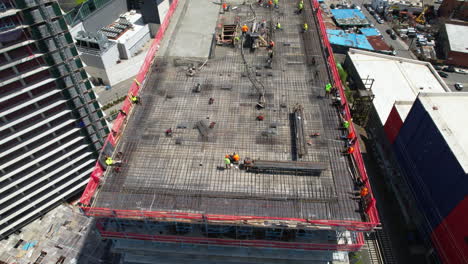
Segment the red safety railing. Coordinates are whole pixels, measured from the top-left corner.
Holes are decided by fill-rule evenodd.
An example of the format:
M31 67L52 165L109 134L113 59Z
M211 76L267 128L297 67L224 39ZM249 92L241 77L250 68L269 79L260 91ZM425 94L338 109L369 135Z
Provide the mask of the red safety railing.
M106 208L86 207L82 207L83 212L88 216L91 216L101 218L118 218L141 219L151 219L163 221L178 220L188 220L202 222L207 221L220 223L224 222L229 223L237 222L242 223L260 221L271 221L272 225L275 222L290 222L291 224L300 223L307 226L328 227L343 227L350 231L370 231L376 225L369 222L337 220L318 220L298 218L273 217L259 216L245 216L223 215L212 214L190 213L182 212L160 211L127 210L117 210Z
M334 87L338 88L341 100L345 110L345 120L351 120L351 115L348 103L347 102L345 93L337 67L334 58L331 46L328 37L320 6L317 0L311 0L313 10L316 14L317 23L319 27L323 46L327 50L326 54L328 54L327 60L330 72L334 83ZM376 206L376 201L372 194L371 186L370 185L361 152L359 141L356 141L354 148L356 149L352 155L353 158L361 178L366 185L369 191L370 197L367 202L366 213L369 217L370 223L376 226L381 223L380 221ZM351 125L349 129L357 135L354 125L350 122Z
M241 216L187 213L162 211L120 210L115 210L107 208L99 208L87 207L90 203L91 199L98 187L100 180L104 175L104 171L100 164L96 163L95 170L92 172L90 180L80 200L83 211L88 216L112 218L129 218L136 219L149 218L161 220L178 219L220 222L247 221L261 220L280 221L287 221L300 222L312 226L335 227L343 227L351 231L370 231L375 227L380 224L375 202L368 179L363 159L360 150L359 142L355 142L355 151L352 156L357 166L360 175L362 179L366 184L370 194L367 204L366 213L369 217L369 221L365 222L359 221L331 220L313 220L297 218L264 217L262 216ZM311 0L322 37L323 46L328 50L328 55L327 60L334 84L338 89L344 105L346 114L345 118L350 119L351 116L339 75L336 66L319 5L316 0ZM171 17L178 3L178 0L174 0L167 15L156 36L135 81L132 85L129 91L129 95L137 95L140 89L143 85L147 74L168 24ZM126 116L120 113L115 121L107 141L114 145L119 138ZM132 105L130 101L126 100L122 108L127 114L131 109ZM105 231L105 236L117 236L122 237L121 233L112 233ZM361 242L355 245L363 246L363 242L362 233L360 235ZM355 131L354 127L351 123L350 130ZM140 235L141 239L145 238Z
M225 245L230 246L251 247L274 248L278 248L302 250L321 250L344 251L358 251L363 246L364 242L363 233L356 233L356 239L352 243L342 244L307 243L256 240L236 239L226 239L202 237L195 237L172 235L157 235L136 233L124 232L106 231L103 224L99 221L96 221L96 226L101 236L105 238L130 239L143 240L159 242L182 243L213 245Z

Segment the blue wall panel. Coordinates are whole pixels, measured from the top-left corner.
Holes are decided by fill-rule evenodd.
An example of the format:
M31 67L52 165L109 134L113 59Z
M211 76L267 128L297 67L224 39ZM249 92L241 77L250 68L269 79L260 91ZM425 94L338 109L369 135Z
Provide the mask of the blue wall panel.
M468 177L460 165L433 121L417 98L403 125L394 144L394 147L397 158L410 184L421 211L424 213L430 224L431 230L437 226L456 206L468 194Z

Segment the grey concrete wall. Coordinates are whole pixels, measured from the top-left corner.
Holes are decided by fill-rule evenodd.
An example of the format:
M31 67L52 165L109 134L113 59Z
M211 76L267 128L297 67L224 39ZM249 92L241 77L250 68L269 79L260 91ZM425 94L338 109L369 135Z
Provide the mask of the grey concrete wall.
M114 0L109 2L106 6L97 11L85 19L83 22L84 29L87 31L94 32L98 31L101 28L110 24L116 20L121 14L127 12L127 7L126 0Z

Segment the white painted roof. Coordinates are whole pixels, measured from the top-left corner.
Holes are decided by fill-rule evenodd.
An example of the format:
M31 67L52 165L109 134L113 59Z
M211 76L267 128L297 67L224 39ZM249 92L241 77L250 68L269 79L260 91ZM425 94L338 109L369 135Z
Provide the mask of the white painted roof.
M428 94L424 93L420 94L419 99L429 114L450 148L466 173L468 173L468 135L467 131L468 117L468 92L458 92L454 93L432 93Z
M413 101L396 101L395 104L395 108L403 122L404 122L407 116L410 111L413 104Z
M351 59L361 79L371 78L375 80L372 87L372 91L375 96L373 103L382 124L385 124L392 108L396 101L409 101L414 102L419 92L451 92L445 83L437 73L430 63L398 57L363 51L362 50L350 49L348 55Z
M459 52L468 53L468 26L459 25L453 24L445 24L448 38L450 46L450 50Z

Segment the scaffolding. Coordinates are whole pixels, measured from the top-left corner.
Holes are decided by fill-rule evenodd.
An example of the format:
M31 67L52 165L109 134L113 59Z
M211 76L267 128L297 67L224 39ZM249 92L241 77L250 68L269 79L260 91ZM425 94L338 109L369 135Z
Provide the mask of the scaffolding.
M149 53L148 65L144 66L129 94L139 94L144 102L136 107L127 102L118 118L107 143L116 146L116 152L122 153L123 166L117 170L110 168L106 170L101 159L81 200L84 214L102 219L97 227L104 237L161 241L262 247L297 248L312 250L356 250L363 245L362 231L369 231L379 225L374 199L371 194L359 201L349 197L355 190L354 180L358 177L370 188L358 144L356 153L350 158L341 154L345 144L339 139L342 135L340 113L344 111L345 117L351 118L317 3L306 3L305 11L319 13L315 16L293 16L295 5L283 5L284 14L277 19L286 31L275 33L275 56L272 69L264 67L268 57L266 49L240 56L239 51L231 47L217 47L214 51L215 58L194 76L187 76L186 71L175 65L167 58L153 59L154 54ZM291 162L295 160L309 164L321 164L319 176L297 170L287 170L283 173L268 168L259 172L223 168L223 156L236 151L244 158L272 161ZM336 236L330 244L314 240L308 231L332 230L336 234L345 231L352 231L347 244L339 244ZM244 64L253 65L253 75L264 87L265 106L258 108L258 92L246 76ZM334 107L329 99L323 99L323 87L330 82L338 89L344 110ZM167 230L176 230L171 235L151 234L156 222L164 222ZM211 124L209 137L203 137L196 127L202 119ZM256 17L270 19L272 10L256 7ZM291 140L299 134L292 119L299 116L305 120L300 123L300 140ZM168 23L168 17L163 24L153 45L157 46ZM309 23L309 31L302 34L298 31L304 22ZM262 235L253 237L251 228L262 228ZM300 155L296 155L298 141L305 143ZM114 223L126 223L127 228L117 228ZM284 242L285 233L295 238ZM135 231L135 226L153 226ZM172 132L170 137L163 132L170 128ZM178 3L173 1L170 14ZM192 92L199 83L199 93ZM320 132L320 137L310 137L314 133ZM189 233L193 236L184 236L179 232ZM304 238L310 239L300 242L294 241ZM239 233L249 238L244 241ZM297 104L302 106L298 112Z

